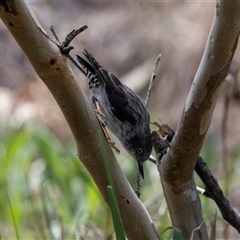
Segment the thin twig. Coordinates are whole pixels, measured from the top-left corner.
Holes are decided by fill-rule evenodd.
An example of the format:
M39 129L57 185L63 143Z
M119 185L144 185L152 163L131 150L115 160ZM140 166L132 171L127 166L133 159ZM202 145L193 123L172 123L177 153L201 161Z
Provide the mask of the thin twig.
M50 29L52 33L56 40L60 43L60 39L59 39L53 26L51 26Z
M151 92L155 78L156 78L156 71L159 63L161 59L161 54L156 58L155 62L152 72L152 73L149 85L147 94L145 102L145 107L148 108L149 101L151 93Z
M64 46L67 47L68 47L74 38L82 32L88 28L87 25L85 25L80 28L76 30L75 29L70 32L66 37L64 42L63 43Z
M155 157L151 155L150 155L148 159L150 161L155 164L157 163L155 162L157 162Z
M147 94L145 103L145 107L148 108L148 105L149 101L152 88L153 87L153 83L156 77L156 71L161 58L161 54L156 58L155 63L153 69L152 74L149 85ZM136 181L136 185L135 192L138 197L139 199L140 197L140 178L141 180L140 175L139 169L138 167ZM148 157L150 158L148 159L154 163L156 163L156 159L151 158L153 157Z
M229 201L224 194L222 190L218 184L217 180L212 174L210 170L207 166L203 159L199 156L196 163L195 170L196 172L203 182L205 186L205 191L204 195L213 199L217 205L224 219L240 233L240 218L236 212L231 206Z
M70 46L70 44L73 40L75 37L88 28L87 25L84 25L84 26L76 30L75 29L73 30L68 34L63 42L60 41L58 35L57 35L55 30L53 26L50 27L50 29L52 32L56 40L59 44L59 47L62 53L63 54L67 55L71 62L84 74L85 74L85 72L83 68L75 59L70 53L71 50L75 48L72 46Z
M200 230L204 223L204 220L197 228L193 229L192 233L191 234L190 240L194 240L194 236L195 232Z
M140 192L141 185L140 184L140 180L141 178L139 168L137 164L137 168L136 183L135 192L138 198L140 198L141 193Z
M200 187L196 186L197 192L200 194L205 195L205 189L204 189Z

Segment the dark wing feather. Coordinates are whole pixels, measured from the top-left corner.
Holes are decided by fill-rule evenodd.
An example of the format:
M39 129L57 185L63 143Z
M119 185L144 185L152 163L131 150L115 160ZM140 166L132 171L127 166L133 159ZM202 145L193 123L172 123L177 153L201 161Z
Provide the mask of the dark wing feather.
M137 121L133 114L132 114L134 110L129 105L129 101L128 97L129 97L124 87L114 74L110 72L105 69L100 69L101 74L104 78L106 82L106 89L108 96L109 101L112 107L112 111L116 118L123 122L127 121L128 122L132 125L136 125Z
M112 111L116 118L123 122L127 121L128 122L132 125L136 125L137 122L135 117L133 115L128 106L129 104L127 99L125 95L121 86L119 86L115 88L115 89L109 96L109 102L110 102L112 107Z
M132 125L136 125L137 121L135 117L134 117L132 113L134 110L129 106L128 97L123 85L114 74L107 70L101 67L101 66L91 54L86 50L85 49L84 55L86 56L90 63L93 67L98 76L99 80L105 83L106 89L107 94L112 108L112 111L116 118L123 122L126 121L130 123Z
M128 101L126 97L123 93L123 89L119 86L115 88L115 89L109 96L109 102L110 102L112 107L112 111L117 118L121 121L123 122L127 121L128 122L132 125L136 125L137 121L136 119L133 115L131 109L127 106L129 105Z

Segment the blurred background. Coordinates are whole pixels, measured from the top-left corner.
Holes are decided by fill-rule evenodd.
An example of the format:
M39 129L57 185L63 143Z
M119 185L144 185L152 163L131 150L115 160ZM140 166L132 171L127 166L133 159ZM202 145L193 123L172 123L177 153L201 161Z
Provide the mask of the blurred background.
M59 108L47 88L35 73L28 60L2 22L0 22L0 166L0 236L5 239L22 238L47 239L114 239L110 212L87 171L76 156L76 148L69 128ZM115 73L123 82L141 95L144 100L156 57L161 53L162 58L158 68L156 81L151 96L149 109L152 121L162 121L176 130L193 79L201 59L215 12L215 3L203 1L123 1L49 1L27 2L44 29L53 38L49 27L53 25L60 39L63 40L70 31L86 24L89 28L73 41L73 54L79 54L79 45L86 47L105 68ZM201 154L216 177L234 207L239 211L240 201L239 179L240 167L239 157L240 153L240 115L239 111L240 101L238 72L240 59L239 51L237 49L226 83L218 100L211 125ZM145 164L146 177L142 183L141 197L159 232L171 225L158 174L155 166L150 162ZM239 235L223 221L221 215L212 200L201 197L205 219L209 228L211 219L217 211L217 234L229 239ZM135 161L129 157L123 149L118 157L120 165L133 187L135 183ZM70 63L81 84L88 95L86 78ZM204 187L200 180L196 177L197 185ZM119 142L113 137L119 148Z

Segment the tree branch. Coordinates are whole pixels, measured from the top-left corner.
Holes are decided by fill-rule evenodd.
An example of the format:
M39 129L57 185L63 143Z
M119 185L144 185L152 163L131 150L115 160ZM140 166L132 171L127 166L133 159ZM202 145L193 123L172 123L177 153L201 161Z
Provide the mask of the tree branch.
M126 234L129 239L144 239L158 239L160 238L155 230L154 226L146 210L133 191L121 170L115 158L102 133L95 115L84 92L74 74L67 63L67 57L61 53L59 48L46 34L31 11L27 6L24 1L10 0L0 0L0 17L28 58L37 73L51 92L62 111L74 136L78 150L79 157L92 176L101 193L109 205L107 190L108 182L104 166L101 148L105 148L117 195L118 202L125 231Z
M183 230L183 239L190 239L192 230L200 226L203 220L201 206L194 181L193 176L193 171L207 131L210 124L214 108L220 91L230 65L237 46L239 34L240 20L240 2L236 1L226 1L217 1L216 15L213 22L202 59L188 96L177 131L168 154L163 158L159 170L173 225ZM208 239L205 223L199 231L195 233L195 239Z
M237 213L231 206L229 201L224 194L218 183L216 178L212 174L210 170L202 157L198 156L196 165L195 167L195 171L198 175L204 184L206 189L202 193L203 195L210 198L214 200L220 211L224 219L240 233L240 218ZM156 162L158 165L161 164L161 159L166 153L174 136L175 132L166 124L159 124L155 122L154 125L158 127L158 131L154 131L152 134L153 145L156 153Z
M217 179L213 176L211 172L208 168L206 164L203 159L199 156L196 165L195 170L203 182L206 188L204 195L213 199L217 205L224 219L231 225L240 233L240 218L236 212L231 206L229 201L224 194L222 190L218 184Z

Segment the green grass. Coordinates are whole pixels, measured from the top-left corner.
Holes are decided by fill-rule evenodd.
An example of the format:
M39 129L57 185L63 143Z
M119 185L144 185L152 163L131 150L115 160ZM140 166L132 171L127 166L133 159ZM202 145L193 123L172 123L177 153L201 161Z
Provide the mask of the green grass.
M37 126L33 124L27 124L19 128L14 128L6 125L1 132L0 147L1 151L0 160L0 184L1 188L0 197L0 231L2 239L21 238L36 238L45 239L56 238L59 234L65 238L75 238L79 235L83 234L87 231L94 236L93 232L88 229L95 228L104 229L104 219L108 219L110 214L92 179L84 167L76 156L76 150L73 148L65 148L68 143L63 144L46 128ZM101 213L101 221L97 221L100 211ZM73 141L70 145L74 146Z
M125 236L123 225L119 208L116 196L116 193L114 183L110 169L109 163L107 159L106 153L104 148L102 148L102 154L103 156L104 164L106 171L109 184L107 187L108 196L109 200L110 209L112 214L112 218L115 232L117 240L124 240L126 239Z
M114 198L114 188L108 191L113 202L112 212L106 205L91 177L76 155L75 143L70 136L68 141L62 142L56 138L50 130L35 123L29 122L19 127L13 126L6 123L1 125L0 134L0 239L54 239L58 238L67 239L110 239L115 232L112 220L112 213L117 216L118 212ZM171 225L167 208L161 188L157 171L153 163L145 163L146 178L141 183L141 199L145 205L159 233ZM133 159L121 159L120 164L132 186L135 187L135 178L136 164ZM212 200L201 197L203 211L209 229L209 221L216 208ZM215 150L206 146L202 152L210 167ZM230 157L236 164L239 157L239 146L236 147ZM238 186L237 174L233 174L230 181L232 188ZM218 211L218 224L223 222L221 216ZM160 193L162 197L155 197ZM202 185L198 179L198 185Z

